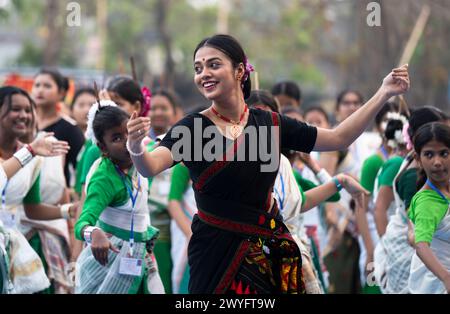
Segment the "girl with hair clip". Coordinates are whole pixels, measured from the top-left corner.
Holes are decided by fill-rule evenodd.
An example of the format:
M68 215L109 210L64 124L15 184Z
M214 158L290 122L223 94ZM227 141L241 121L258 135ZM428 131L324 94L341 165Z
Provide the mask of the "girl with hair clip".
M71 179L72 173L71 166L74 171L77 163L77 157L84 143L84 138L80 129L76 126L76 122L67 116L63 114L60 107L66 95L68 87L68 81L57 69L44 68L39 71L34 80L31 95L37 106L37 123L39 130L47 132L53 132L55 137L59 140L65 141L69 143L70 147L69 153L65 156L64 165L64 172L67 187L71 187L72 183Z
M412 258L408 288L412 294L441 294L450 293L450 183L450 127L445 124L434 122L423 126L418 130L413 140L416 159L421 169L418 182L419 192L415 194L411 201L410 209L408 215L414 225L415 243L416 251Z
M111 77L106 83L106 88L100 91L99 99L111 100L115 102L118 106L130 115L134 112L138 112L140 117L144 117L148 115L150 107L151 92L145 87L141 88L138 83L128 76L122 75ZM81 172L79 183L82 191L85 184L87 174L95 161L101 157L101 149L96 145L92 145L92 142L88 139L85 145L90 147L85 149L85 153L81 157L82 163L77 170Z
M150 109L151 93L147 87L142 87L133 79L129 76L122 75L118 75L110 78L106 83L105 89L101 90L98 96L100 99L111 100L115 102L118 106L130 115L133 112L138 112L140 116L147 116ZM87 175L95 161L99 159L102 156L100 148L96 145L88 138L86 141L84 151L80 157L80 161L77 167L77 182L76 187L79 188L81 200L83 202L85 195L85 184ZM71 260L76 260L82 248L82 243L76 241Z
M100 294L104 293L115 294L165 293L156 268L156 264L153 252L153 244L158 234L158 230L151 225L147 204L148 194L148 181L139 174L133 165L126 147L128 114L111 101L104 100L93 105L89 112L87 135L102 150L102 157L94 163L88 175L86 185L86 197L81 214L75 226L75 235L77 239L86 241L87 245L81 253L77 261L78 281L74 293L83 294Z
M393 188L394 179L399 170L404 158L408 154L407 144L403 134L403 128L408 122L407 117L400 113L392 112L387 115L387 122L384 134L386 145L392 150L388 160L383 165L380 169L375 181L374 186L373 198L374 200L374 218L377 232L379 237L383 236L390 218L395 212L395 206Z
M355 140L389 97L406 92L409 88L409 78L406 66L393 70L384 80L380 89L369 102L335 129L329 130L312 127L298 121L270 112L248 108L245 101L250 96L251 86L250 75L253 69L238 41L229 35L215 35L200 42L194 53L193 67L195 72L194 80L199 90L213 104L206 111L186 116L171 129L156 149L148 153L140 146L150 127L149 118L140 118L133 114L128 125L129 136L128 147L134 163L143 175L151 177L181 161L187 166L193 182L198 211L193 220L191 238L188 251L190 270L189 293L305 293L305 286L301 270L302 264L301 254L295 241L284 223L272 193L278 170L281 148L309 153L313 149L322 151L343 149ZM251 129L256 131L256 135L274 143L269 160L257 156L256 160L233 161L240 151L249 152L249 137L246 131ZM202 148L212 140L196 137L208 127L223 144L212 160L207 156L201 156L190 145L194 143ZM263 145L258 143L255 151L260 151ZM337 177L335 181L339 186L343 183ZM181 129L186 132L179 138ZM180 144L185 150L180 154Z
M302 255L302 271L304 276L306 293L311 294L324 293L325 289L323 282L319 281L319 276L321 276L321 268L314 264L312 256L314 256L312 249L313 240L308 238L303 221L303 215L307 212L321 203L329 200L335 193L339 193L340 188L335 183L329 174L318 166L317 162L305 156L302 157L315 174L324 182L319 187L310 181L302 180L305 190L298 182L294 174L291 161L283 154L281 156L280 165L273 189L275 198L284 220L299 248ZM250 108L256 108L272 112L278 112L275 99L267 92L263 91L252 91L247 103ZM343 187L356 197L365 191L354 179L347 175L343 174L338 175L343 184Z
M49 138L53 133L42 133L29 144L24 144L18 140L27 136L35 121L34 110L35 104L26 92L16 87L1 87L0 92L0 154L2 161L5 161L5 170L1 185L2 201L2 207L0 211L0 229L1 265L2 273L1 284L3 293L33 293L41 291L50 285L41 260L25 238L30 228L24 223L29 218L39 220L48 220L73 217L75 209L70 203L59 207L41 204L40 189L42 158L34 156L55 156L67 153L69 147L66 142L59 141Z
M409 293L408 286L408 282L410 271L411 259L414 252L414 235L408 228L408 221L407 212L410 206L411 200L417 190L416 186L418 165L414 158L415 154L411 140L415 135L418 129L425 124L438 121L443 122L447 122L447 115L434 107L424 107L412 111L408 124L404 126L403 133L409 152L402 164L394 180L393 188L396 210L395 214L391 216L385 232L375 247L374 254L374 276L383 293L388 294Z

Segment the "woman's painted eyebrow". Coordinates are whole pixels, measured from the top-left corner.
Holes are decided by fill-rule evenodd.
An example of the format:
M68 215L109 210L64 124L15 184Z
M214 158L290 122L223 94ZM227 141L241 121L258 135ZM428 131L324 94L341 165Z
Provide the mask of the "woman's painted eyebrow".
M214 61L218 60L216 61L220 61L222 60L218 57L215 57L211 58L205 61L206 62L208 63ZM201 63L200 61L196 61L194 64L196 65Z

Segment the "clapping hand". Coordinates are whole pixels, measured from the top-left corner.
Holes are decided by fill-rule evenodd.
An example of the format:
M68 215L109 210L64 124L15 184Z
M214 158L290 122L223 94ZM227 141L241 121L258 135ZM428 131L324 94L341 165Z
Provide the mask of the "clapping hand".
M47 157L63 155L67 154L70 148L67 142L58 140L53 137L54 133L50 133L42 132L30 145L36 155Z

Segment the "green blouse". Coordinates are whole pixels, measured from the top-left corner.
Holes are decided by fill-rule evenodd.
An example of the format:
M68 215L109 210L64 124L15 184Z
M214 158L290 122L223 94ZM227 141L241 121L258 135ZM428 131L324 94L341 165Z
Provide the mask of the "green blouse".
M86 158L88 150L93 144L92 140L88 139L85 143L82 149L79 154L79 157L77 161L76 170L76 177L75 186L74 188L76 192L80 195L81 195L82 184L84 184L85 182L85 175L84 178L83 177L84 170L84 162ZM81 182L83 178L83 183Z
M128 192L120 176L117 172L115 167L111 160L103 157L97 169L90 179L82 212L75 226L75 234L76 238L83 241L84 239L81 231L86 226L95 226L101 214L106 207L111 206L115 207L124 205L128 202L129 198ZM131 186L131 178L127 175L125 178Z
M384 162L383 158L378 154L374 154L365 160L362 167L361 172L360 184L367 190L372 194L374 190L375 183L377 175L381 167L383 166Z
M378 177L378 185L379 189L382 186L387 186L391 187L393 186L393 182L400 168L403 161L403 158L398 156L394 156L385 162L381 168L381 171Z
M179 163L173 167L173 172L172 172L170 188L169 195L169 201L176 200L182 202L184 194L189 187L190 177L188 168L181 163Z
M420 190L412 199L408 215L414 224L415 243L424 242L430 243L432 241L434 233L436 232L438 226L445 216L449 207L449 203L447 202L433 190ZM446 200L450 201L450 199Z
M83 158L82 165L82 169L79 182L80 182L80 190L82 185L86 184L86 179L87 175L89 172L91 167L96 160L101 157L101 152L100 148L96 145L92 144L86 151Z

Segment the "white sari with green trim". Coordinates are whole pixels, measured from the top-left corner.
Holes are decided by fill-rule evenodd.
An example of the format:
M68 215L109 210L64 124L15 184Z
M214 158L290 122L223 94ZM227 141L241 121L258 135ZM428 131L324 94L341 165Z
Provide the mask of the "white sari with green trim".
M16 294L29 294L41 291L49 287L50 283L45 273L42 262L38 255L30 245L23 234L23 225L20 224L20 219L24 216L23 201L37 179L41 168L42 161L41 157L36 157L21 169L10 179L5 191L6 181L2 181L0 188L0 192L5 192L5 211L10 214L14 214L16 224L14 228L5 227L2 221L0 221L0 279L2 282L2 291L0 293ZM6 179L6 174L2 179Z

